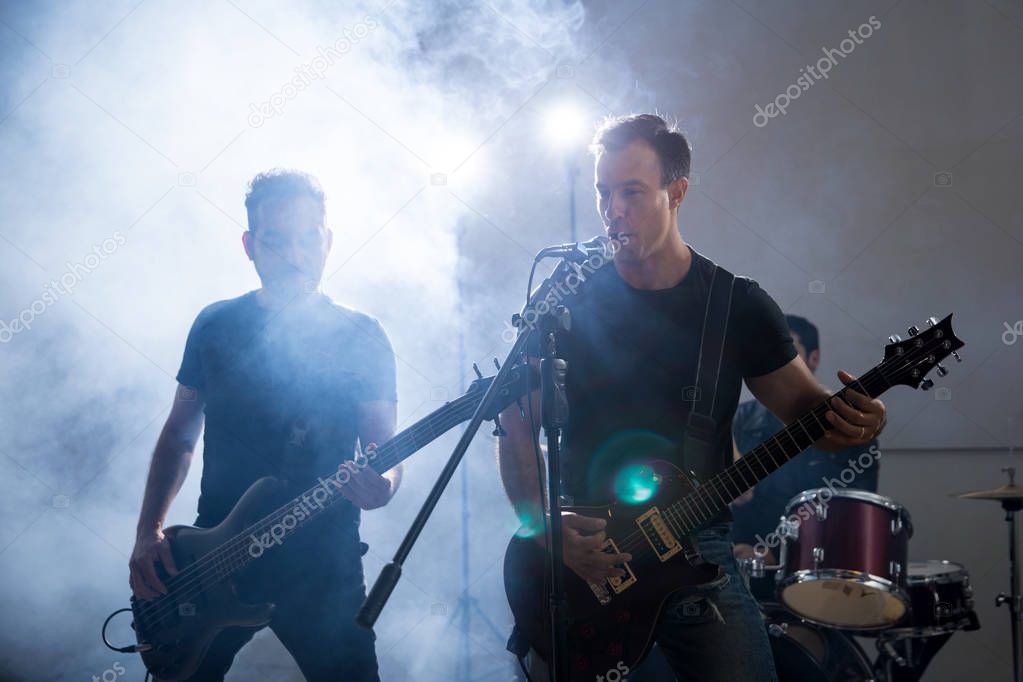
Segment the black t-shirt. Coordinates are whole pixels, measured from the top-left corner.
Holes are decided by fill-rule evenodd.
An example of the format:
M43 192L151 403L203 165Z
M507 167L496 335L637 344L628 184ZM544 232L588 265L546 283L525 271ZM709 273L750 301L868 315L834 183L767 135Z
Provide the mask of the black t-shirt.
M284 478L295 495L335 473L340 462L353 457L357 436L357 404L373 400L396 401L394 354L385 332L374 318L336 304L322 294L302 305L287 306L278 313L259 305L254 291L234 299L217 302L201 311L190 330L177 380L180 384L198 389L206 402L203 466L197 525L207 527L220 523L251 484L263 475ZM358 539L359 510L346 500L339 500L324 517L343 530L317 547L336 547L349 555ZM303 530L289 544L301 545L309 533Z
M702 328L714 263L690 247L693 262L685 277L675 287L659 290L639 290L626 283L611 264L600 269L563 301L571 313L571 331L562 335L560 350L568 365L567 392L571 419L563 434L562 476L565 490L576 504L603 504L615 497L615 478L628 458L681 440L690 408ZM714 411L718 425L711 462L689 463L689 467L713 476L731 461L731 421L741 390L742 379L768 373L790 362L797 355L784 316L775 301L749 277L736 278Z

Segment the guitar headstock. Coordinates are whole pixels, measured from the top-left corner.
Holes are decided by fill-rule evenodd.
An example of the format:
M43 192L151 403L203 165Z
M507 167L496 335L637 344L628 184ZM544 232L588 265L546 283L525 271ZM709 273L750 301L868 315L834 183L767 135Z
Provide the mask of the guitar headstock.
M483 415L484 419L489 421L497 419L498 415L507 407L527 393L530 373L535 375L535 371L530 365L517 365L511 369L504 383L497 388L497 398L491 409ZM471 383L462 399L473 400L480 398L493 382L497 375L484 377L474 363L473 368L478 377ZM493 363L499 368L496 358ZM538 378L533 385L538 387Z
M945 376L949 371L939 363L949 355L953 355L959 363L962 359L956 351L965 344L954 333L951 323L952 313L939 321L933 316L926 321L927 327L921 330L914 325L908 328L909 338L903 340L897 335L889 336L889 343L885 347L884 360L878 368L890 385L901 384L926 390L933 386L933 381L924 377L936 367L939 376Z

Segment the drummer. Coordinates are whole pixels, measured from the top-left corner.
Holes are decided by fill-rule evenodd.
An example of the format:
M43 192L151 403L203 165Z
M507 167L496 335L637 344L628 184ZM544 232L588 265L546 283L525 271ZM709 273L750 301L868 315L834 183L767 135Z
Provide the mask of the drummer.
M803 491L831 486L877 492L880 457L879 443L875 439L864 445L834 453L811 447L767 477L732 505L734 554L740 560L754 556L754 547L759 554L766 549L765 562L775 565L777 556L773 533L777 528L780 517L784 515L787 502ZM752 399L739 405L733 419L733 433L736 458L748 452L786 426L759 401ZM795 315L785 315L797 351L810 370L815 374L820 362L819 335L816 326L803 317ZM860 457L865 452L870 452L874 457Z

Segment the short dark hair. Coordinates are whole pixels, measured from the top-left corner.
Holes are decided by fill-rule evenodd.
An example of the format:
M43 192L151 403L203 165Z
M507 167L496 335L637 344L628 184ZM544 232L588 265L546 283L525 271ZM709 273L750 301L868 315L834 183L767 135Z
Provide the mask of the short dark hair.
M302 197L308 197L318 202L321 208L321 217L325 217L325 194L319 182L314 176L298 170L275 168L256 175L249 184L245 199L245 205L247 212L248 228L251 232L255 227L255 216L257 208L265 201L287 200Z
M789 314L785 318L790 330L798 335L803 346L808 354L815 350L819 350L819 336L817 327L803 317Z
M670 125L660 116L653 114L641 114L606 118L596 132L589 149L596 157L606 151L618 151L638 140L643 140L653 148L659 159L662 171L661 175L662 187L666 187L680 178L689 176L691 161L691 148L684 134L674 125Z

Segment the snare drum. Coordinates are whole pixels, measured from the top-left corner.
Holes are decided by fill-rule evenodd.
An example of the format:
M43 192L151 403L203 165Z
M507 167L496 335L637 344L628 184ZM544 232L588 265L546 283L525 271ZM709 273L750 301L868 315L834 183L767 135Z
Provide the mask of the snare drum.
M978 629L979 623L973 610L973 601L968 572L962 565L949 561L929 560L909 562L906 586L911 605L911 611L900 625L885 632L885 636L906 637L929 637L959 630Z
M908 541L913 531L908 511L892 499L866 491L821 489L805 491L789 501L782 524L781 569L778 591L780 602L797 615L813 623L851 630L871 631L891 627L905 616L910 603L905 591Z

